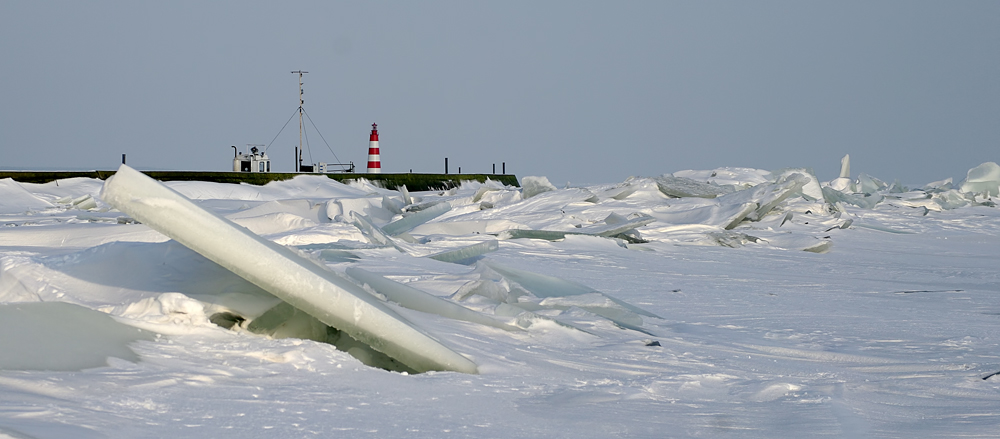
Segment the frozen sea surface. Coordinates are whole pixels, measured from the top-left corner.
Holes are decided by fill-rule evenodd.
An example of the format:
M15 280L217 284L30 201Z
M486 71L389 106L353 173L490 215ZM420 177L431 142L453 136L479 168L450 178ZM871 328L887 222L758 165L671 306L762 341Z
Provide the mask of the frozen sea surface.
M439 297L502 323L490 326L407 309L388 300L386 305L480 367L477 375L448 372L406 374L370 367L331 344L305 338L267 338L244 328L281 300L104 204L99 198L100 181L80 179L40 185L4 182L0 225L0 316L35 302L63 302L88 316L74 327L63 308L36 310L35 327L16 319L0 320L5 359L24 356L0 372L0 438L211 437L900 437L997 437L1000 419L1000 347L1000 212L992 202L990 172L970 173L976 193L941 185L904 192L870 179L841 182L831 198L816 199L811 175L726 168L581 188L553 188L525 199L517 188L471 183L447 192L399 193L364 184L345 185L308 176L263 187L190 182L169 185L203 206L340 273L354 267ZM67 357L68 371L30 362L32 351L57 352L87 330L91 346L108 346L107 362L94 368ZM379 228L445 201L451 209L382 243L354 225L353 211ZM567 282L536 294L490 266L535 273ZM613 237L577 233L648 216L657 220ZM559 232L551 239L507 238L512 229ZM675 183L701 191L695 197L673 197L659 187ZM223 311L245 319L228 330L210 320ZM426 257L457 250L472 257L454 264ZM94 314L111 316L102 331L93 331ZM128 327L141 328L141 336L122 337Z

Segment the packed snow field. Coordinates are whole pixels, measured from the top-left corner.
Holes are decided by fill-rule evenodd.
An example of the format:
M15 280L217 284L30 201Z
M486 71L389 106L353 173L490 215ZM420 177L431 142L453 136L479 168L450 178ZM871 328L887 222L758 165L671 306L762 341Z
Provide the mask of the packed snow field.
M70 179L39 185L0 181L0 438L240 437L996 437L1000 421L1000 289L1000 166L989 162L971 170L964 182L939 181L914 189L851 173L845 157L840 178L820 183L808 169L686 171L598 186L556 188L543 177L524 177L521 188L472 182L447 191L413 193L383 189L364 181L345 185L318 175L260 186L191 182L148 183L124 169L112 180ZM334 298L356 300L349 310L331 309ZM384 325L402 325L399 333L376 334Z

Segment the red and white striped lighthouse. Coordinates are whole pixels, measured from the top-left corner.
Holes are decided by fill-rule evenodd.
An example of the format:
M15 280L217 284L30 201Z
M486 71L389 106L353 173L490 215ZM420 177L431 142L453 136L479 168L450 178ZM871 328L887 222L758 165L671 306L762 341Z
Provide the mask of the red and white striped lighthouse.
M377 124L373 123L372 126L373 127L370 135L370 140L368 156L367 173L381 173L380 153L379 148L378 139Z

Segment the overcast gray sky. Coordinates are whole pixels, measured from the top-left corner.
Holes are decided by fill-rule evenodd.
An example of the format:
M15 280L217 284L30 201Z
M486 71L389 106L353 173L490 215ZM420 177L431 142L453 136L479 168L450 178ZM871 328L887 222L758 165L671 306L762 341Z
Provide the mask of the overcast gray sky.
M289 71L305 69L305 108L339 159L364 167L371 122L379 123L383 172L443 172L443 159L449 156L451 172L490 172L492 163L520 176L545 174L555 184L614 183L632 175L651 176L686 169L812 167L823 181L837 177L840 156L851 153L853 171L910 184L963 176L968 169L986 161L1000 161L1000 1L764 1L700 2L646 1L433 1L399 2L5 1L0 4L0 169L114 169L126 152L129 164L140 169L230 170L233 145L270 142L297 107L298 78ZM275 171L291 171L299 133L296 118L268 150ZM308 131L313 161L337 161L314 130Z

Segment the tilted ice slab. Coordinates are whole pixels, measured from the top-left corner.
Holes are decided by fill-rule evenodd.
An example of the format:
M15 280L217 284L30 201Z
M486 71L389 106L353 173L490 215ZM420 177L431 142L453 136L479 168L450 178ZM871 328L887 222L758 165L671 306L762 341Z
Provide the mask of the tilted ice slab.
M962 183L961 188L962 192L985 193L991 196L995 196L1000 195L1000 165L994 162L986 162L968 171L966 180Z
M382 227L383 232L391 236L396 236L409 231L416 227L442 215L452 209L448 202L442 202L397 220Z
M224 267L323 322L342 331L418 371L445 370L477 374L477 366L473 362L440 343L394 312L387 306L362 288L288 248L264 239L202 208L171 189L123 164L105 184L100 197L106 202Z
M403 253L412 254L412 249L404 243L398 242L388 235L367 216L353 211L351 214L354 226L358 228L372 244L382 247L392 247Z

